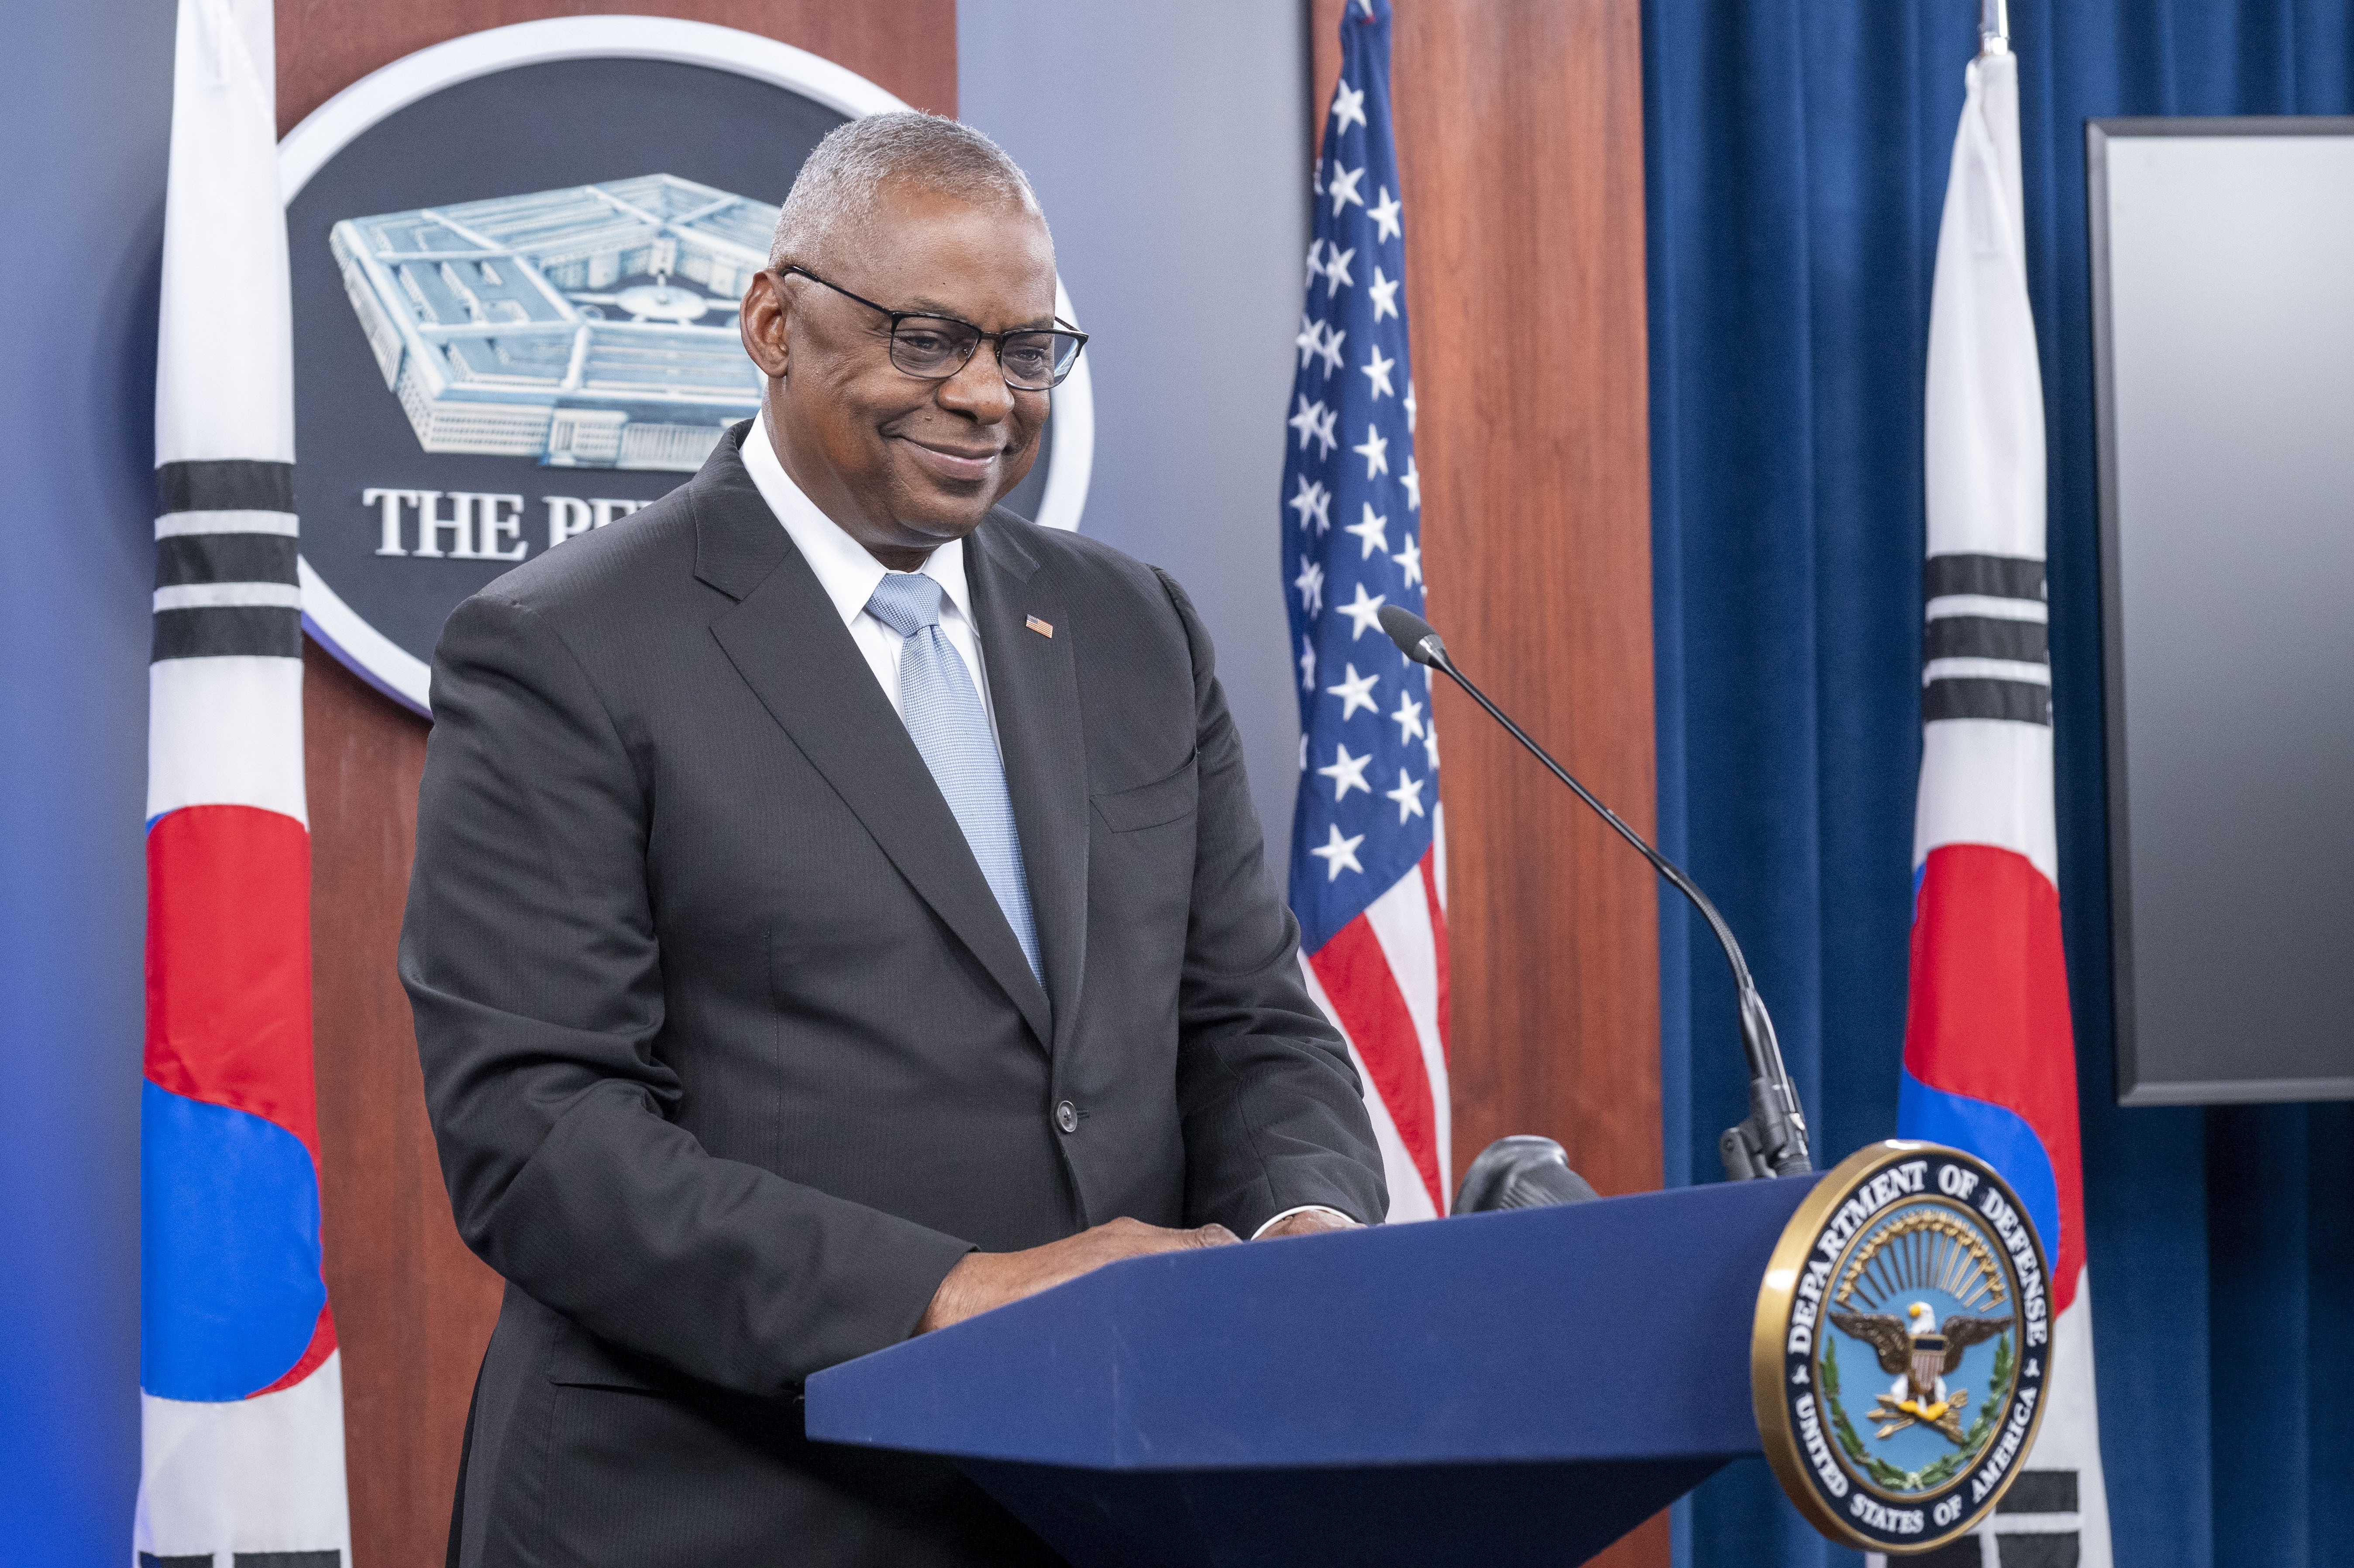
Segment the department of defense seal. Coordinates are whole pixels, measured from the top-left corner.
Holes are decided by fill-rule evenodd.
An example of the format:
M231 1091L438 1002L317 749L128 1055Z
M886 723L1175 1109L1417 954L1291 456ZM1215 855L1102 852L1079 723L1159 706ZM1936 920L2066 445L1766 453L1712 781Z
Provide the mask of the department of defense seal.
M1783 1488L1808 1520L1834 1540L1862 1549L1903 1554L1929 1550L1968 1531L1994 1508L2032 1446L2049 1375L2051 1319L2043 1247L2017 1196L1987 1163L1951 1148L1893 1140L1866 1147L1828 1173L1790 1220L1772 1256L1759 1294L1752 1343L1753 1396L1765 1451Z

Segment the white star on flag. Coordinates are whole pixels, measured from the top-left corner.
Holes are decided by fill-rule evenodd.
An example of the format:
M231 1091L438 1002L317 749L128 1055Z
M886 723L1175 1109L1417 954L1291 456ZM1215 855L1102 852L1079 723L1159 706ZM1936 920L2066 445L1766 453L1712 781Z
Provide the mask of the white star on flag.
M1310 320L1304 313L1301 319L1301 330L1293 342L1300 352L1299 368L1303 369L1321 353L1324 330L1323 323Z
M1405 586L1414 586L1422 583L1421 557L1416 536L1408 535L1404 545L1394 555L1394 559L1401 569Z
M1391 722L1398 724L1400 730L1399 743L1402 747L1409 738L1421 738L1425 734L1425 726L1421 718L1422 705L1414 700L1410 694L1401 691L1398 709L1388 716Z
M1311 404L1302 393L1299 397L1299 410L1288 422L1290 428L1299 431L1300 437L1299 447L1304 452L1310 440L1316 438L1320 419L1324 410L1324 405L1320 401Z
M1304 533L1312 520L1320 535L1330 528L1329 510L1331 496L1320 482L1309 480L1304 474L1299 477L1299 491L1288 504L1299 513L1300 527Z
M1387 187L1384 185L1379 187L1380 201L1367 211L1376 225L1376 240L1400 237L1402 230L1400 218L1401 204L1392 196Z
M1363 869L1355 853L1357 847L1363 842L1365 835L1360 834L1344 838L1336 823L1330 828L1330 839L1325 846L1310 848L1308 853L1326 860L1329 873L1328 880L1336 880L1342 868L1362 874Z
M1377 673L1360 676L1352 662L1344 666L1345 679L1341 684L1326 689L1328 694L1340 696L1344 704L1341 718L1345 722L1360 707L1378 713L1378 706L1370 693L1381 677Z
M1343 530L1347 534L1359 537L1362 542L1361 559L1368 558L1377 547L1386 555L1389 551L1385 530L1386 517L1374 514L1369 503L1363 504L1363 514L1361 522Z
M1403 403L1404 408L1407 416L1409 435L1416 433L1416 404L1413 381L1409 378L1407 392Z
M1335 605L1336 611L1349 617L1353 623L1352 636L1352 642L1378 625L1378 611L1386 601L1386 596L1366 597L1363 582L1355 583L1355 598L1352 603Z
M1352 122L1362 127L1367 123L1363 107L1365 95L1363 90L1353 90L1343 80L1339 83L1331 110L1336 134L1344 134Z
M1322 238L1312 239L1306 254L1304 289L1310 287L1323 273L1322 264L1319 259L1323 243Z
M1303 610L1311 615L1319 613L1321 606L1324 574L1323 567L1311 557L1303 556L1300 573L1292 585L1299 590Z
M1302 636L1302 650L1299 662L1301 671L1303 690L1310 691L1314 690L1317 656L1312 641ZM1302 752L1301 768L1305 769L1307 736L1301 736Z
M1411 817L1423 816L1425 812L1420 798L1426 781L1415 779L1401 768L1396 788L1384 793L1384 797L1399 805L1398 821L1402 824Z
M1394 317L1400 315L1395 303L1395 296L1403 281L1386 280L1379 265L1373 269L1373 280L1368 288L1368 293L1373 302L1374 322L1379 323L1385 315Z
M1328 458L1338 446L1336 427L1340 410L1336 408L1324 412L1316 428L1315 437L1321 448L1320 456Z
M1419 487L1421 482L1415 459L1410 453L1406 470L1400 479L1400 483L1407 491L1410 510L1418 511L1420 503ZM1411 389L1406 406L1411 408Z
M1328 289L1328 302L1344 286L1353 286L1353 281L1348 267L1355 253L1354 248L1341 251L1335 247L1329 257L1324 268L1324 276Z
M1371 396L1376 402L1383 395L1394 395L1394 389L1389 373L1395 364L1395 359L1384 359L1377 344L1373 345L1368 362L1360 367L1361 373L1366 376L1371 387Z
M1369 785L1364 779L1364 770L1373 758L1371 751L1362 757L1351 757L1345 744L1336 746L1336 762L1331 766L1316 769L1317 775L1332 779L1335 784L1335 801L1344 798L1352 788L1372 794Z
M1327 188L1333 200L1333 216L1338 217L1346 205L1363 206L1362 196L1358 193L1357 186L1366 170L1362 166L1352 171L1341 169L1336 157Z
M1369 423L1366 442L1352 448L1352 451L1367 459L1367 479L1388 471L1386 454L1388 440L1380 435L1376 427Z
M1342 343L1347 334L1345 330L1329 330L1325 334L1322 346L1319 352L1324 362L1324 375L1327 382L1341 366Z

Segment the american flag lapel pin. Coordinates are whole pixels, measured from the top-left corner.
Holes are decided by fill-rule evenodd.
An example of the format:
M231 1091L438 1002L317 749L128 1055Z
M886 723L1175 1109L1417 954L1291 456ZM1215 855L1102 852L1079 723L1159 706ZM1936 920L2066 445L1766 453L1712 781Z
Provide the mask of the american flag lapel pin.
M1045 638L1052 639L1055 630L1052 624L1034 615L1025 617L1025 625L1027 629Z

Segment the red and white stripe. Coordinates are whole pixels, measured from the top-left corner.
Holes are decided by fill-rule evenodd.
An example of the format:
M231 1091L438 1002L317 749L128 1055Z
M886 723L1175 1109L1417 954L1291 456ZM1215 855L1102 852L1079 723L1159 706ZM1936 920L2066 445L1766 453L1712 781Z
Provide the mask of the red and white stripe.
M1438 1217L1447 1213L1451 1149L1447 1023L1448 1007L1444 814L1435 817L1433 847L1414 868L1303 963L1310 993L1344 1036L1367 1092L1366 1104L1384 1156L1392 1222Z

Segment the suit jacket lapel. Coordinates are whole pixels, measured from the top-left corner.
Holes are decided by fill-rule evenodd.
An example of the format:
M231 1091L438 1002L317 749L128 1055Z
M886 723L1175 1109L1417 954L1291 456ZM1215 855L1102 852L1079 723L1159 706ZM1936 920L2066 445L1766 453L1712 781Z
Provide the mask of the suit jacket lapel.
M693 484L698 538L697 577L738 601L712 622L713 635L769 713L857 817L914 889L970 948L1018 1006L1043 1045L1053 1038L1046 992L1041 988L929 771L831 601L751 481L730 439Z
M994 515L967 539L966 568L1030 890L1053 1009L1057 1050L1075 1024L1085 964L1088 842L1088 798L1071 625L1055 581ZM1029 627L1033 619L1055 631L1049 636Z

